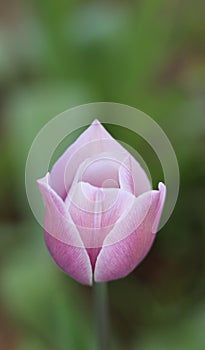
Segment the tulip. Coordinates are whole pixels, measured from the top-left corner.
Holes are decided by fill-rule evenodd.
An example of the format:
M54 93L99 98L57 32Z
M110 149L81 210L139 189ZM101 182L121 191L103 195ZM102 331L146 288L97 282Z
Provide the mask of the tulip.
M160 182L157 190L152 190L150 182L145 172L140 165L106 130L99 121L95 120L66 151L57 161L50 172L43 178L37 181L46 207L45 220L45 241L49 251L55 262L63 271L82 284L92 285L93 281L98 282L104 282L125 277L132 272L148 253L155 238L165 200L166 188L164 184Z

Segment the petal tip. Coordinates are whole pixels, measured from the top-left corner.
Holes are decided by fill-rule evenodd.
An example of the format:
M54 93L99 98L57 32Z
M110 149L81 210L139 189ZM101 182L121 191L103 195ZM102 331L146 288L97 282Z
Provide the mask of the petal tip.
M159 191L166 191L166 186L163 182L159 182L158 187Z
M98 119L97 118L93 120L95 121L92 122L92 125L102 125Z
M158 187L160 194L160 198L161 206L163 207L165 200L167 191L166 186L163 182L159 182Z
M47 174L43 177L36 180L36 181L39 186L44 184L48 184L49 182L49 178L50 174L48 171Z
M163 182L159 182L158 186L159 192L159 201L156 213L156 216L152 227L152 231L154 234L157 233L159 224L161 217L165 201L166 195L166 186Z
M97 130L102 133L103 133L103 136L106 131L106 135L108 133L104 126L103 125L99 120L100 119L95 118L97 119L94 119L90 126L91 130L94 126L96 131L97 131Z

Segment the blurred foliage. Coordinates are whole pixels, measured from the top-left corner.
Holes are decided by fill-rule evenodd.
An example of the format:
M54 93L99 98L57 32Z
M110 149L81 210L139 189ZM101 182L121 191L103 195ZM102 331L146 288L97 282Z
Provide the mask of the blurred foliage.
M143 264L126 279L109 284L113 342L113 349L170 350L204 350L205 302L205 264L204 257L205 235L204 201L205 157L205 98L204 2L199 0L166 1L158 0L98 2L68 1L30 1L16 0L1 3L0 16L0 144L3 151L0 164L1 190L0 300L0 348L6 350L37 350L92 349L93 339L91 289L79 285L59 271L52 262L44 246L42 230L34 221L27 202L24 186L24 170L27 154L34 137L44 124L58 113L75 105L98 101L112 101L127 104L142 110L153 117L162 127L172 142L179 161L181 177L181 189L179 199L172 217L160 233L151 252ZM161 169L156 157L145 143L140 139L135 143L135 136L130 132L107 125L108 130L117 138L135 147L148 163L155 180L161 178ZM65 142L59 149L65 149Z

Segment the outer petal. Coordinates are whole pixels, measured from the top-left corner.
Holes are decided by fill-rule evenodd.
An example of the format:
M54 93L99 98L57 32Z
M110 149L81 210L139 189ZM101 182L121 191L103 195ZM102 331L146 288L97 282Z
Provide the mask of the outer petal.
M49 174L44 178L38 181L38 185L43 196L46 207L45 226L45 239L49 250L53 258L59 267L76 280L81 283L91 285L92 283L92 269L89 257L78 232L70 216L65 207L65 205L61 198L53 191L49 185Z
M89 257L87 252L82 248L71 246L60 241L56 239L51 235L45 232L45 241L48 249L51 255L56 263L65 273L69 275L74 279L79 282L86 285L92 285L92 269Z
M96 282L103 282L124 277L130 273L143 259L150 249L151 246L155 237L156 229L156 225L159 221L164 203L166 188L164 184L160 183L159 186L159 191L154 191L148 192L137 198L135 206L127 219L122 221L119 226L118 223L106 238L103 244L103 246L97 258L94 274L94 278ZM121 236L124 230L127 230L127 225L133 225L136 229L129 235L127 237L116 242L116 236ZM137 228L136 220L142 217L142 213L146 208L150 194L151 194L151 205L144 218Z
M127 166L130 174L133 174L135 189L134 194L138 195L151 189L150 183L145 172L134 158L106 131L99 121L95 120L92 124L67 150L58 160L52 168L50 179L50 186L58 193L61 198L65 199L67 193L72 183L78 169L82 162L95 155L98 155L104 152L121 153L123 159L128 158ZM123 171L121 177L123 180Z

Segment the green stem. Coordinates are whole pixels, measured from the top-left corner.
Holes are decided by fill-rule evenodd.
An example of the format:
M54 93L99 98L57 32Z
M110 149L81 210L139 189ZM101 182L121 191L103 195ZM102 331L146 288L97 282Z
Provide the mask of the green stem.
M94 283L93 289L94 297L93 295L94 307L94 320L96 346L95 350L108 350L110 349L109 338L109 334L108 329L109 331L108 312L108 301L107 284L105 283Z

